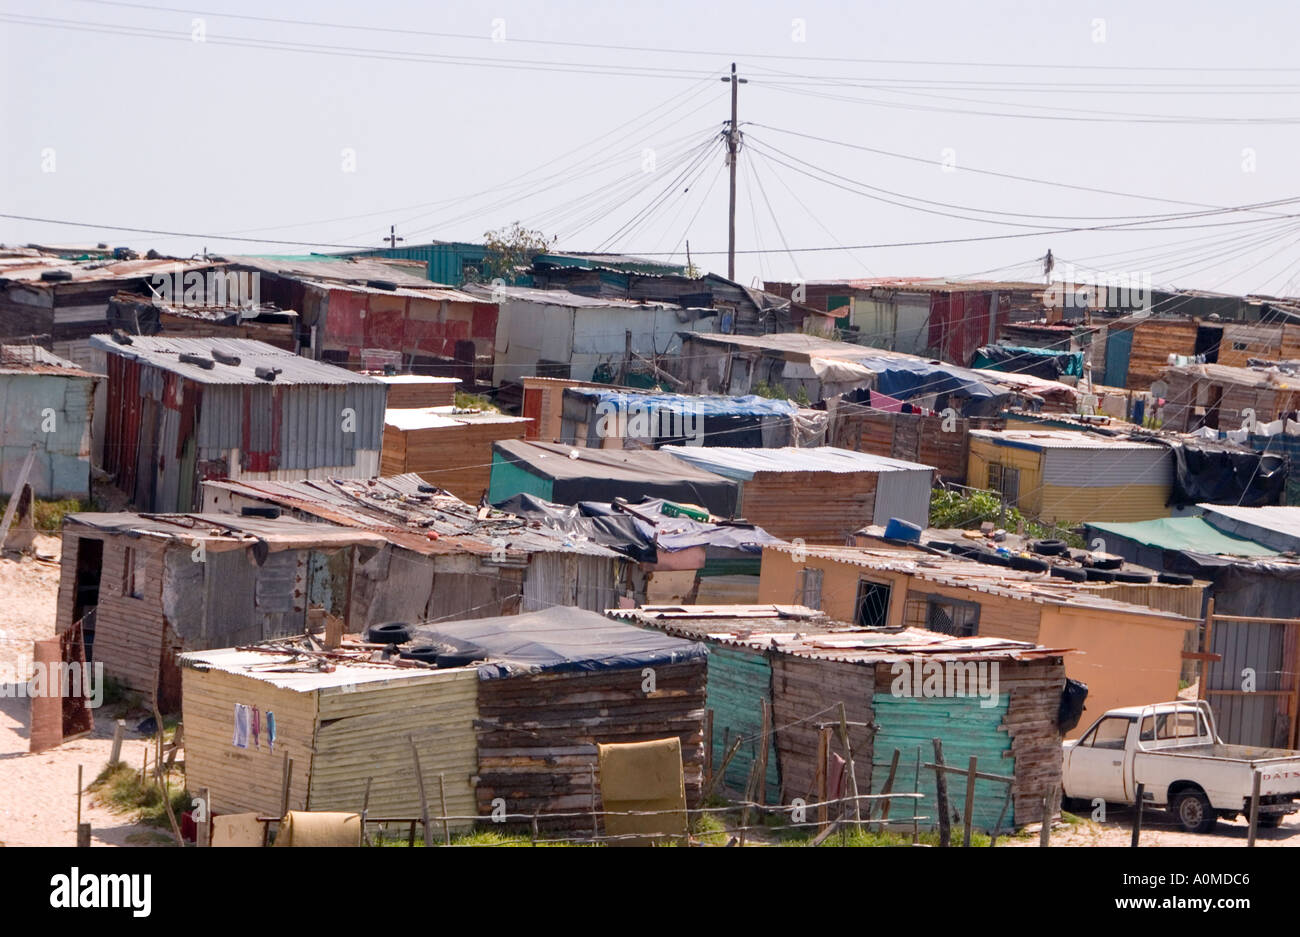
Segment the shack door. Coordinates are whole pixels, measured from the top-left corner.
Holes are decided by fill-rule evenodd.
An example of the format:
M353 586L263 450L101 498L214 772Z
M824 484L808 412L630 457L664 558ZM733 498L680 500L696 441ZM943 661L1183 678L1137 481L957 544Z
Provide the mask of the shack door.
M1300 669L1300 620L1215 615L1211 618L1206 644L1210 652L1222 656L1220 661L1207 663L1199 695L1210 702L1221 738L1227 743L1265 747L1296 748L1300 741L1296 725L1300 681L1296 672Z

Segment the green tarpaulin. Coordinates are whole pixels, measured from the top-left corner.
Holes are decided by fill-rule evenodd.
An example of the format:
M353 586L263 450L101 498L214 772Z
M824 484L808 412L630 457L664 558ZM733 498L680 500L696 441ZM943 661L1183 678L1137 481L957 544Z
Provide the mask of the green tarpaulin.
M1224 533L1200 517L1179 517L1124 523L1103 523L1089 522L1088 528L1134 541L1143 545L1165 550L1184 551L1202 554L1236 556L1276 556L1277 552L1248 539L1231 536Z

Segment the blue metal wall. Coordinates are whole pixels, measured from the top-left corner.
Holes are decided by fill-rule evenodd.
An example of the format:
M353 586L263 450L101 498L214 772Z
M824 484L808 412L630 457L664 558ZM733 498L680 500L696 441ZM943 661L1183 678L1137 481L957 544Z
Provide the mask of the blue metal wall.
M745 740L727 768L722 785L736 792L743 792L760 751L761 701L771 702L772 671L769 661L760 653L739 651L710 644L707 690L708 705L713 711L713 766L717 769L737 737L743 736ZM767 742L766 802L779 804L780 780L777 750L774 743L775 733L769 732Z
M879 692L873 698L874 717L878 728L873 747L873 792L883 787L895 748L901 753L893 791L908 792L915 790L918 750L921 764L934 763L933 738L942 740L945 764L966 769L972 755L977 758L978 771L1013 777L1016 763L1010 754L1010 737L1001 727L1009 704L1009 696L1002 693L993 707L981 708L979 698L907 698ZM1000 782L977 780L973 815L975 828L986 831L995 827L1005 802L1007 786ZM920 823L921 829L937 828L935 771L922 767L919 789L925 798L917 802L917 815L928 818ZM964 809L966 782L963 776L948 772L948 794L951 807L959 812ZM908 809L914 801L894 800L890 813L891 822L912 816ZM1001 826L1004 831L1014 826L1014 802L1007 809Z

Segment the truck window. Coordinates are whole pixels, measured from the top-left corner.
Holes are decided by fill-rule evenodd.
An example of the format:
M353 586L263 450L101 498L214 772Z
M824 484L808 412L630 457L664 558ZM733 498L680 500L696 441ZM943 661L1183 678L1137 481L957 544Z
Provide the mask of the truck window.
M1162 714L1158 720L1157 735L1159 739L1174 739L1193 738L1207 734L1203 720L1198 712L1192 711L1178 711L1180 712Z
M1089 735L1089 740L1085 743L1094 748L1109 749L1123 749L1129 728L1132 720L1124 717L1109 717L1102 720Z

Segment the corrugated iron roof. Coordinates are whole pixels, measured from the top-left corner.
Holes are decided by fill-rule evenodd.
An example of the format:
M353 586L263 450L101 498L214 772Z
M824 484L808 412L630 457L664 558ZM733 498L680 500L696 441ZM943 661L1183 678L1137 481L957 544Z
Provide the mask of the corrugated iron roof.
M464 668L445 668L440 670L417 664L410 666L386 662L372 662L341 654L302 654L272 643L259 649L231 648L188 652L177 656L178 663L183 668L201 671L214 670L247 677L295 692L311 692L316 690L370 684L383 684L422 678L427 681L445 679L445 675ZM322 665L333 669L322 670Z
M829 447L738 448L682 446L664 446L660 448L695 466L729 478L748 481L761 472L823 472L841 474L863 472L919 471L934 472L934 467L862 452Z
M166 538L186 542L202 540L208 543L224 541L246 543L252 540L266 540L272 550L362 544L379 546L386 542L382 536L347 527L301 521L290 518L267 518L222 514L163 514L92 512L66 514L65 524L92 528L100 531Z
M731 646L781 653L811 659L867 664L888 663L918 656L955 660L1030 660L1061 656L1073 649L1053 648L1001 638L955 637L919 629L880 630L862 629L840 622L818 623L805 619L793 621L774 607L770 615L757 614L755 607L739 607L738 614L728 615L733 606L644 606L634 609L607 610L610 617L637 622L677 636L707 640Z
M67 377L100 378L105 377L85 370L73 362L55 355L42 347L33 345L2 345L0 349L0 374L24 375L41 374L49 374Z
M643 302L605 297L593 297L558 289L554 290L511 286L496 287L475 284L466 286L466 290L479 297L478 301L495 301L494 296L510 300L520 300L544 304L580 308L600 308L605 307L625 309L658 308L665 309L676 309L681 308L673 303L650 301Z
M216 480L204 482L204 486L302 511L332 523L369 530L396 544L420 553L490 555L503 542L508 555L518 556L535 552L566 552L592 556L621 557L615 551L494 510L480 520L479 509L446 492L435 490L415 473L366 480L338 479L287 482Z
M1106 436L1082 431L1056 430L970 430L971 437L987 440L995 444L1028 449L1094 449L1111 450L1124 449L1169 451L1162 446L1114 436Z
M229 338L196 338L157 336L131 336L131 345L119 344L109 335L94 335L89 340L93 347L175 373L201 384L307 385L378 384L375 378L304 357L257 340ZM209 369L180 360L181 353L211 358L214 351L240 358L238 366L217 362ZM256 367L277 368L280 372L272 383L256 376Z
M868 547L800 546L771 543L764 548L785 553L799 552L809 557L822 558L866 568L904 573L926 581L1040 604L1084 607L1092 610L1152 616L1184 622L1196 620L1146 606L1104 598L1083 588L1092 583L1073 583L1050 577L1049 573L1012 570L946 554L923 553L913 550L886 550Z

